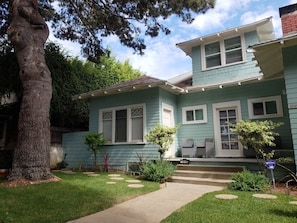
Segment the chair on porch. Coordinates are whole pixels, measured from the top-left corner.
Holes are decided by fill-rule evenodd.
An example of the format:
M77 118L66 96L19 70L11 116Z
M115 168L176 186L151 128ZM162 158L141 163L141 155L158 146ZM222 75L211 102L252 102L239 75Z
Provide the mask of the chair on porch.
M195 157L196 153L194 145L194 140L192 139L183 139L182 142L182 157L187 157L191 158Z
M198 142L197 145L197 157L201 157L206 158L214 157L214 139L212 138L206 138L204 142Z

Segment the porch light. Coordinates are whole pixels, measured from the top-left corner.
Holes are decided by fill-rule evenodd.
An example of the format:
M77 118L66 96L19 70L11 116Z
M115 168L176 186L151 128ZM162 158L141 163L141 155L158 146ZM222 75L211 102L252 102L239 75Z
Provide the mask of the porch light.
M223 85L219 85L219 88L222 89L223 87Z

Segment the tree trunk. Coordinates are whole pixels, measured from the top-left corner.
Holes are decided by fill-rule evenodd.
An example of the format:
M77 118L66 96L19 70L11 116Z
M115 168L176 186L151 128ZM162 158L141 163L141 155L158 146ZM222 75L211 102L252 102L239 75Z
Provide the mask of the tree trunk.
M23 89L23 93L19 117L18 128L18 141L14 152L12 170L9 179L14 180L24 179L34 181L52 178L53 176L50 171L50 128L49 113L52 90L51 74L45 62L45 58L44 45L48 37L49 33L48 27L38 11L37 0L10 0L10 25L7 32L9 37L13 44L20 69L20 77Z

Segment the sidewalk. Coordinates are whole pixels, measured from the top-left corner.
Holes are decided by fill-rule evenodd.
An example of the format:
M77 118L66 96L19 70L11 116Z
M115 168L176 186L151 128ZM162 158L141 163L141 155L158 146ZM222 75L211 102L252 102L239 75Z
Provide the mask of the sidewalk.
M203 185L183 184L179 183L173 183L167 182L165 188L148 194L137 197L100 212L87 216L81 218L76 220L70 221L67 223L158 223L162 220L167 217L173 212L188 203L196 199L206 193L216 191L223 189L222 187L211 186Z

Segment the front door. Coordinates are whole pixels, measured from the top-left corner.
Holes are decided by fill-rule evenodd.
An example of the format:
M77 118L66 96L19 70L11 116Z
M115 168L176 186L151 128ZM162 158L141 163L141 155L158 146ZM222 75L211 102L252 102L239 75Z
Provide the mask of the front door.
M219 103L213 105L214 117L215 140L216 150L216 157L242 157L243 155L242 147L238 141L237 135L231 132L229 128L228 123L232 123L234 124L241 119L240 105L240 101L231 101L233 102Z
M175 125L173 111L173 107L166 104L162 104L162 125L165 126L170 127L174 127ZM174 141L173 143L168 150L169 151L166 151L164 156L167 158L174 157L175 150L175 146Z

